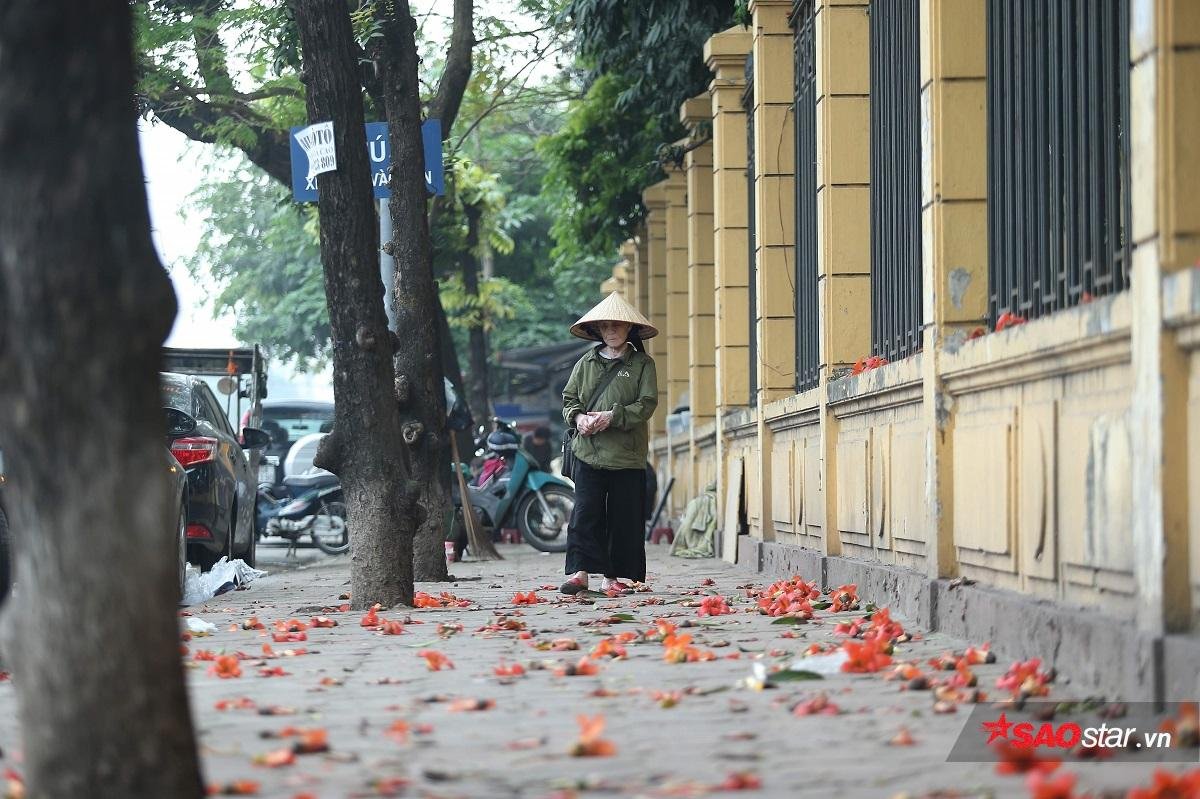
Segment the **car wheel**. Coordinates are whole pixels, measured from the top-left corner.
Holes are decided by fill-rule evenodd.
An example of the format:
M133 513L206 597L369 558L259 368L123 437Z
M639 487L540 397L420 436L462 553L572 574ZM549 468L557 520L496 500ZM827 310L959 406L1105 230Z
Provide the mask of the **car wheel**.
M186 535L187 519L187 507L186 500L181 497L177 527L178 547L178 578L181 596L186 579L187 555L187 539Z

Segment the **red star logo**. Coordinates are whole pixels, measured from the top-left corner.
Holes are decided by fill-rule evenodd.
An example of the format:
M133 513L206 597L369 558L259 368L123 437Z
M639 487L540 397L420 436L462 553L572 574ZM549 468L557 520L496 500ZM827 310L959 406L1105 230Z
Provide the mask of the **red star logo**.
M989 737L985 744L989 744L998 739L1003 739L1007 741L1008 731L1012 724L1008 722L1003 712L995 722L983 722L981 725L984 731L989 733Z

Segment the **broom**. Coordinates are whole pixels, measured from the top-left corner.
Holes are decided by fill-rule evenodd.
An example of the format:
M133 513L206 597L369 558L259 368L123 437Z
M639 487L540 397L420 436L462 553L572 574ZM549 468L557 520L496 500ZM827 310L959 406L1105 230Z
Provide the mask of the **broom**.
M458 451L456 436L450 435L454 463L459 487L464 522L467 529L468 545L475 557L480 560L503 559L502 555L496 550L489 536L483 532L482 526L475 513L474 507L470 504L468 490L461 468L461 464Z

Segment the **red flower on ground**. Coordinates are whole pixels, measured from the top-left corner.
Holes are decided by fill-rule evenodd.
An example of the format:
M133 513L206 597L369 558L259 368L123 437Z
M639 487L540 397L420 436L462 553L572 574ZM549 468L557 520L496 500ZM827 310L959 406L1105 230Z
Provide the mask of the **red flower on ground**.
M576 663L566 665L555 670L556 676L592 676L599 673L600 668L589 660L589 658L585 656Z
M828 610L832 613L853 610L857 608L859 603L856 584L847 584L839 587L832 592L831 597L831 604Z
M1037 771L1048 773L1056 770L1061 763L1060 759L1040 756L1033 747L1017 747L1005 740L994 745L995 750L1000 759L995 768L996 773L1004 775L1009 774L1021 774Z
M1200 796L1200 769L1178 774L1159 769L1154 773L1150 787L1134 787L1128 793L1126 799L1193 799Z
M245 630L263 630L266 628L256 615L252 615L242 622L241 627Z
M277 750L254 757L254 764L272 768L276 768L295 764L295 753L291 747Z
M813 698L795 705L792 710L793 715L800 717L814 715L839 715L842 711L838 706L829 700L826 694L822 692Z
M715 790L727 791L758 790L762 788L762 780L755 774L748 772L731 772L723 782L715 786Z
M627 657L627 651L625 647L620 644L616 638L606 638L599 642L595 648L591 651L591 657L597 658L602 657L608 657L616 659Z
M425 659L427 664L427 668L431 671L439 671L445 668L454 669L454 664L447 656L442 653L435 650L420 650L417 655Z
M384 621L381 626L380 632L385 635L397 635L404 634L405 630L404 626L401 622L392 620L394 621Z
M716 595L707 597L701 601L699 609L697 611L697 616L717 616L730 614L734 612L724 596Z
M885 650L889 648L888 642L877 639L868 639L860 643L850 640L845 641L842 646L848 655L847 659L841 666L841 671L856 673L867 673L876 672L891 664L891 657Z
M222 679L237 678L242 676L239 659L235 656L231 655L219 656L208 670L208 674L214 674Z
M602 714L591 717L580 715L576 719L580 729L580 736L570 750L570 755L578 757L596 757L611 756L616 753L616 747L611 741L600 738L605 726L605 718Z
M514 605L532 605L547 601L534 591L530 591L526 593L517 592L514 596L513 601Z
M519 664L502 664L494 667L494 674L501 677L510 677L523 676L526 672L523 666Z
M325 616L316 616L311 619L310 626L314 628L330 628L338 626L338 622L337 621Z
M1049 692L1048 684L1051 680L1051 676L1040 670L1041 661L1038 657L1025 661L1016 661L1010 666L1005 674L996 681L996 686L1014 695L1023 694L1027 696L1046 696Z
M379 625L380 621L378 615L378 611L382 608L381 604L377 603L360 619L360 626L365 627L375 627Z
M1042 771L1033 771L1025 778L1031 799L1077 799L1073 789L1078 778L1075 774L1068 772L1061 772L1054 776Z

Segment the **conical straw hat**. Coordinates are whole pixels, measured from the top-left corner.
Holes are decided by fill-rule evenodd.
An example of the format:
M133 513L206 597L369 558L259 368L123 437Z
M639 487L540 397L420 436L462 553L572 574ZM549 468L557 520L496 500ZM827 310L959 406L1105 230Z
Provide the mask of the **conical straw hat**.
M600 340L598 335L594 335L586 329L587 324L603 321L616 321L627 322L634 326L634 330L643 341L658 335L659 331L650 321L627 302L619 293L614 291L580 318L570 329L571 335L588 340Z

